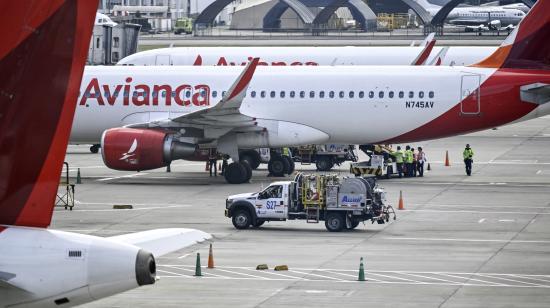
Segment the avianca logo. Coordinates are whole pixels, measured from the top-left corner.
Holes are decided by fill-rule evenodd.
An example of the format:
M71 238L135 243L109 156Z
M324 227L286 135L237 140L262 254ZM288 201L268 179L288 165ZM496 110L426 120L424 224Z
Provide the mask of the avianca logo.
M141 84L133 85L131 76L125 79L126 84L120 84L112 86L105 84L100 84L97 78L92 78L87 85L85 90L80 99L79 105L87 105L89 100L96 102L100 106L108 105L113 106L118 103L127 106L131 104L137 106L155 106L162 104L169 106L173 104L181 106L190 106L191 104L197 106L210 106L210 86L202 84L193 86L185 84L179 85L173 89L171 85L151 85Z
M275 61L270 63L261 61L257 65L268 66L306 66L318 66L319 64L313 61L309 61L304 63L299 61L292 62L289 64L283 61ZM248 57L248 61L239 63L233 62L228 62L225 57L221 56L217 62L216 66L246 66L249 62L253 60L253 57ZM193 66L202 66L203 62L202 56L199 54L195 60Z
M137 148L138 144L137 139L134 139L134 140L131 146L127 152L123 154L119 160L125 160L129 158L134 156L136 154L134 153Z

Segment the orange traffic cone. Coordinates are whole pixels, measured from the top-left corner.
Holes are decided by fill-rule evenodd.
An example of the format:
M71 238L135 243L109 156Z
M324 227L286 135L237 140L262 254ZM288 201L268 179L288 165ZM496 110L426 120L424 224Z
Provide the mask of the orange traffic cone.
M209 252L208 263L208 268L212 269L213 267L214 269L214 262L213 255L212 244L210 244Z
M398 210L404 210L404 204L402 195L402 191L400 191L400 194L398 206Z
M445 164L445 166L450 166L449 158L449 154L447 149L446 153Z
M205 171L209 171L210 169L209 162L206 162L205 169Z

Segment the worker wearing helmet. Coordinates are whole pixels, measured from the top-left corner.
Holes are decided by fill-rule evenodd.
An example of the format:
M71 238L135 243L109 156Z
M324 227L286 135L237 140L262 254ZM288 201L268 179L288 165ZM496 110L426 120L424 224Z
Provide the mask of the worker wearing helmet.
M466 144L466 146L463 152L463 156L466 170L466 174L469 176L471 176L473 160L474 153L472 149L469 144Z

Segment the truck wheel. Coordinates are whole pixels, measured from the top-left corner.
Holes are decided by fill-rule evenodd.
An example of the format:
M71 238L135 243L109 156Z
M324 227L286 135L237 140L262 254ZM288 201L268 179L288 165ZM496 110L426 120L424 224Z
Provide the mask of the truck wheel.
M231 184L240 184L246 182L249 178L247 180L248 174L247 170L244 164L240 163L234 163L236 162L229 164L226 168L224 172L224 176L227 182Z
M247 161L252 169L255 170L258 168L261 162L260 160L261 160L259 153L253 150L254 151L247 151L240 154L240 160L243 161Z
M269 172L274 176L279 177L284 177L285 173L287 173L290 167L288 161L281 156L273 156L269 162L268 167Z
M318 171L329 171L333 168L334 164L330 158L326 156L317 156L316 159L316 166Z
M283 156L284 159L288 162L289 166L287 174L289 174L289 175L293 173L295 169L295 164L293 160L291 160L293 159L287 156Z
M251 224L251 217L249 211L242 209L236 211L232 218L232 222L235 228L238 229L248 229Z
M257 219L255 223L252 225L254 228L258 228L264 224L265 222L264 220L258 219Z
M100 145L99 144L95 144L90 147L90 152L96 154L99 152Z
M386 176L385 174L386 179L390 179L391 178L391 174L393 174L393 166L388 166L386 172L387 170Z
M332 213L328 213L325 219L325 226L328 231L333 232L338 232L342 231L345 225L345 220L343 216L339 213L331 212Z

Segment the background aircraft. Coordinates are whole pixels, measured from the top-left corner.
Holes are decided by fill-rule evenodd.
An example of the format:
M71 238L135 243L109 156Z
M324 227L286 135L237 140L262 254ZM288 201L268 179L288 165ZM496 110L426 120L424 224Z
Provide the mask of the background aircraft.
M0 307L68 307L92 301L140 286L154 283L156 278L155 255L162 255L211 237L204 232L190 229L160 229L106 238L46 229L51 221L54 203L74 112L96 9L97 1L56 0L52 1L8 1L1 6L5 18L0 19L0 27L11 30L5 33L0 49L0 129Z

